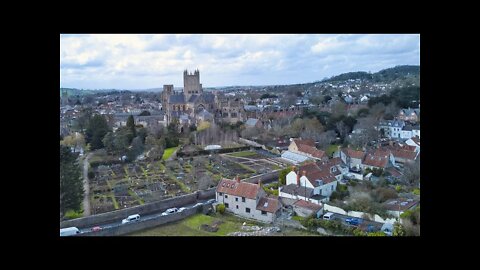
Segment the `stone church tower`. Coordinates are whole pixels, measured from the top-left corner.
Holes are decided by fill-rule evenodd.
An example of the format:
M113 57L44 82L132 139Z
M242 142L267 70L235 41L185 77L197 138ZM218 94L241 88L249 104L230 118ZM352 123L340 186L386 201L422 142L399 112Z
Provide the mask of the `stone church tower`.
M185 101L189 102L188 101L192 95L199 95L203 93L202 84L200 84L199 70L195 70L193 74L189 74L187 70L185 70L184 73L184 87L183 92L184 90Z

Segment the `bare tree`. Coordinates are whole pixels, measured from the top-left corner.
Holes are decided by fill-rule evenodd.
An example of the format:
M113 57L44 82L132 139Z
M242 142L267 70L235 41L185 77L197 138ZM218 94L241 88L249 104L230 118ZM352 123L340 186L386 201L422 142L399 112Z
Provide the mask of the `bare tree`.
M333 106L332 113L332 117L338 117L342 115L346 115L347 114L347 110L346 106L343 102L339 101L337 101Z
M403 174L404 172L403 178L408 184L413 185L418 185L420 180L420 161L418 158L414 163L408 162L404 165L404 169Z
M317 139L319 147L321 148L325 148L326 147L336 140L336 136L337 136L336 132L332 130L330 130L320 134Z
M335 124L336 128L341 138L345 138L345 137L349 132L349 127L346 125L345 125L343 121L340 121Z
M370 110L370 115L375 118L374 119L378 121L379 120L384 116L385 112L386 109L384 104L382 103L378 103L374 105L373 105L371 109Z

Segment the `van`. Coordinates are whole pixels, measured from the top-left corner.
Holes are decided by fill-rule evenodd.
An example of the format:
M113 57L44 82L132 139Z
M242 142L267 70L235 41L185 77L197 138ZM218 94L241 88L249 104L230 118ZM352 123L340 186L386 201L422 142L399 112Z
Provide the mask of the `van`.
M335 214L331 212L329 212L323 215L323 217L324 220L332 220L333 218L332 216Z
M122 220L122 224L130 223L131 222L138 221L140 219L140 215L138 214L134 214L136 215L131 215L127 217L128 218Z
M75 235L80 233L79 229L76 227L70 227L66 228L60 229L60 236L70 236Z

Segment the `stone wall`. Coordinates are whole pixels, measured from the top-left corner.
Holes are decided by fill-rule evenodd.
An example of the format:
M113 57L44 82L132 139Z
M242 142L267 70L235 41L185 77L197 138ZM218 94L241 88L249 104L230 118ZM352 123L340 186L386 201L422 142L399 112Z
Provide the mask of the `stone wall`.
M133 207L114 211L71 220L64 221L60 223L60 228L72 227L76 227L80 228L87 227L94 225L101 225L99 224L115 221L119 221L130 215L137 214L144 215L165 210L172 207L180 207L188 204L192 204L196 203L198 199L203 200L215 198L215 188L214 188L203 191L197 191L197 192L169 199Z
M251 183L258 183L259 180L262 180L262 183L268 183L276 181L278 181L279 172L282 170L275 170L277 171L272 171L272 172L259 175L244 179L243 181Z
M107 228L100 231L94 232L87 232L76 236L116 236L128 234L133 232L151 228L159 226L168 223L174 222L188 217L198 213L202 212L204 206L199 206L190 209L186 209L180 213L176 213L165 216L160 216L152 219L144 220L141 219L137 222L115 226L116 227Z

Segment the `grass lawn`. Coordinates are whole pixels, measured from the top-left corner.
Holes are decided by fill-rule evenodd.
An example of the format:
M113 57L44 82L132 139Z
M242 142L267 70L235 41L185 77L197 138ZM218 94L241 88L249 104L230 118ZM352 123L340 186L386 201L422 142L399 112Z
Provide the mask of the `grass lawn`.
M229 153L228 155L236 157L244 157L256 155L256 153L251 151L241 151L243 152L239 152Z
M218 232L209 232L201 230L200 227L201 224L206 224L211 225L217 218L201 214L196 214L186 219L173 223L160 226L155 228L137 232L127 235L130 236L224 236L231 232L239 231L242 223L239 223L227 220L224 220L224 223L220 224Z
M177 147L173 147L165 149L165 150L162 157L163 160L167 160L173 153L175 151L178 149L178 145Z
M339 145L337 144L333 144L335 145L331 145L327 147L326 152L327 156L331 157L336 150L337 150Z
M294 220L301 221L305 219L304 217L298 216L293 216L292 219Z
M243 219L233 215L229 214L222 215L218 214L211 216L200 214L196 214L186 219L154 228L136 232L126 235L129 236L225 236L232 232L241 231L241 227L244 222L249 226L257 225L262 227L267 226L272 226L262 223ZM320 236L319 234L312 232L290 228L286 228L283 232L283 236ZM219 225L219 230L216 232L209 232L201 230L200 225L205 224L212 225L213 221L221 219L223 223Z

